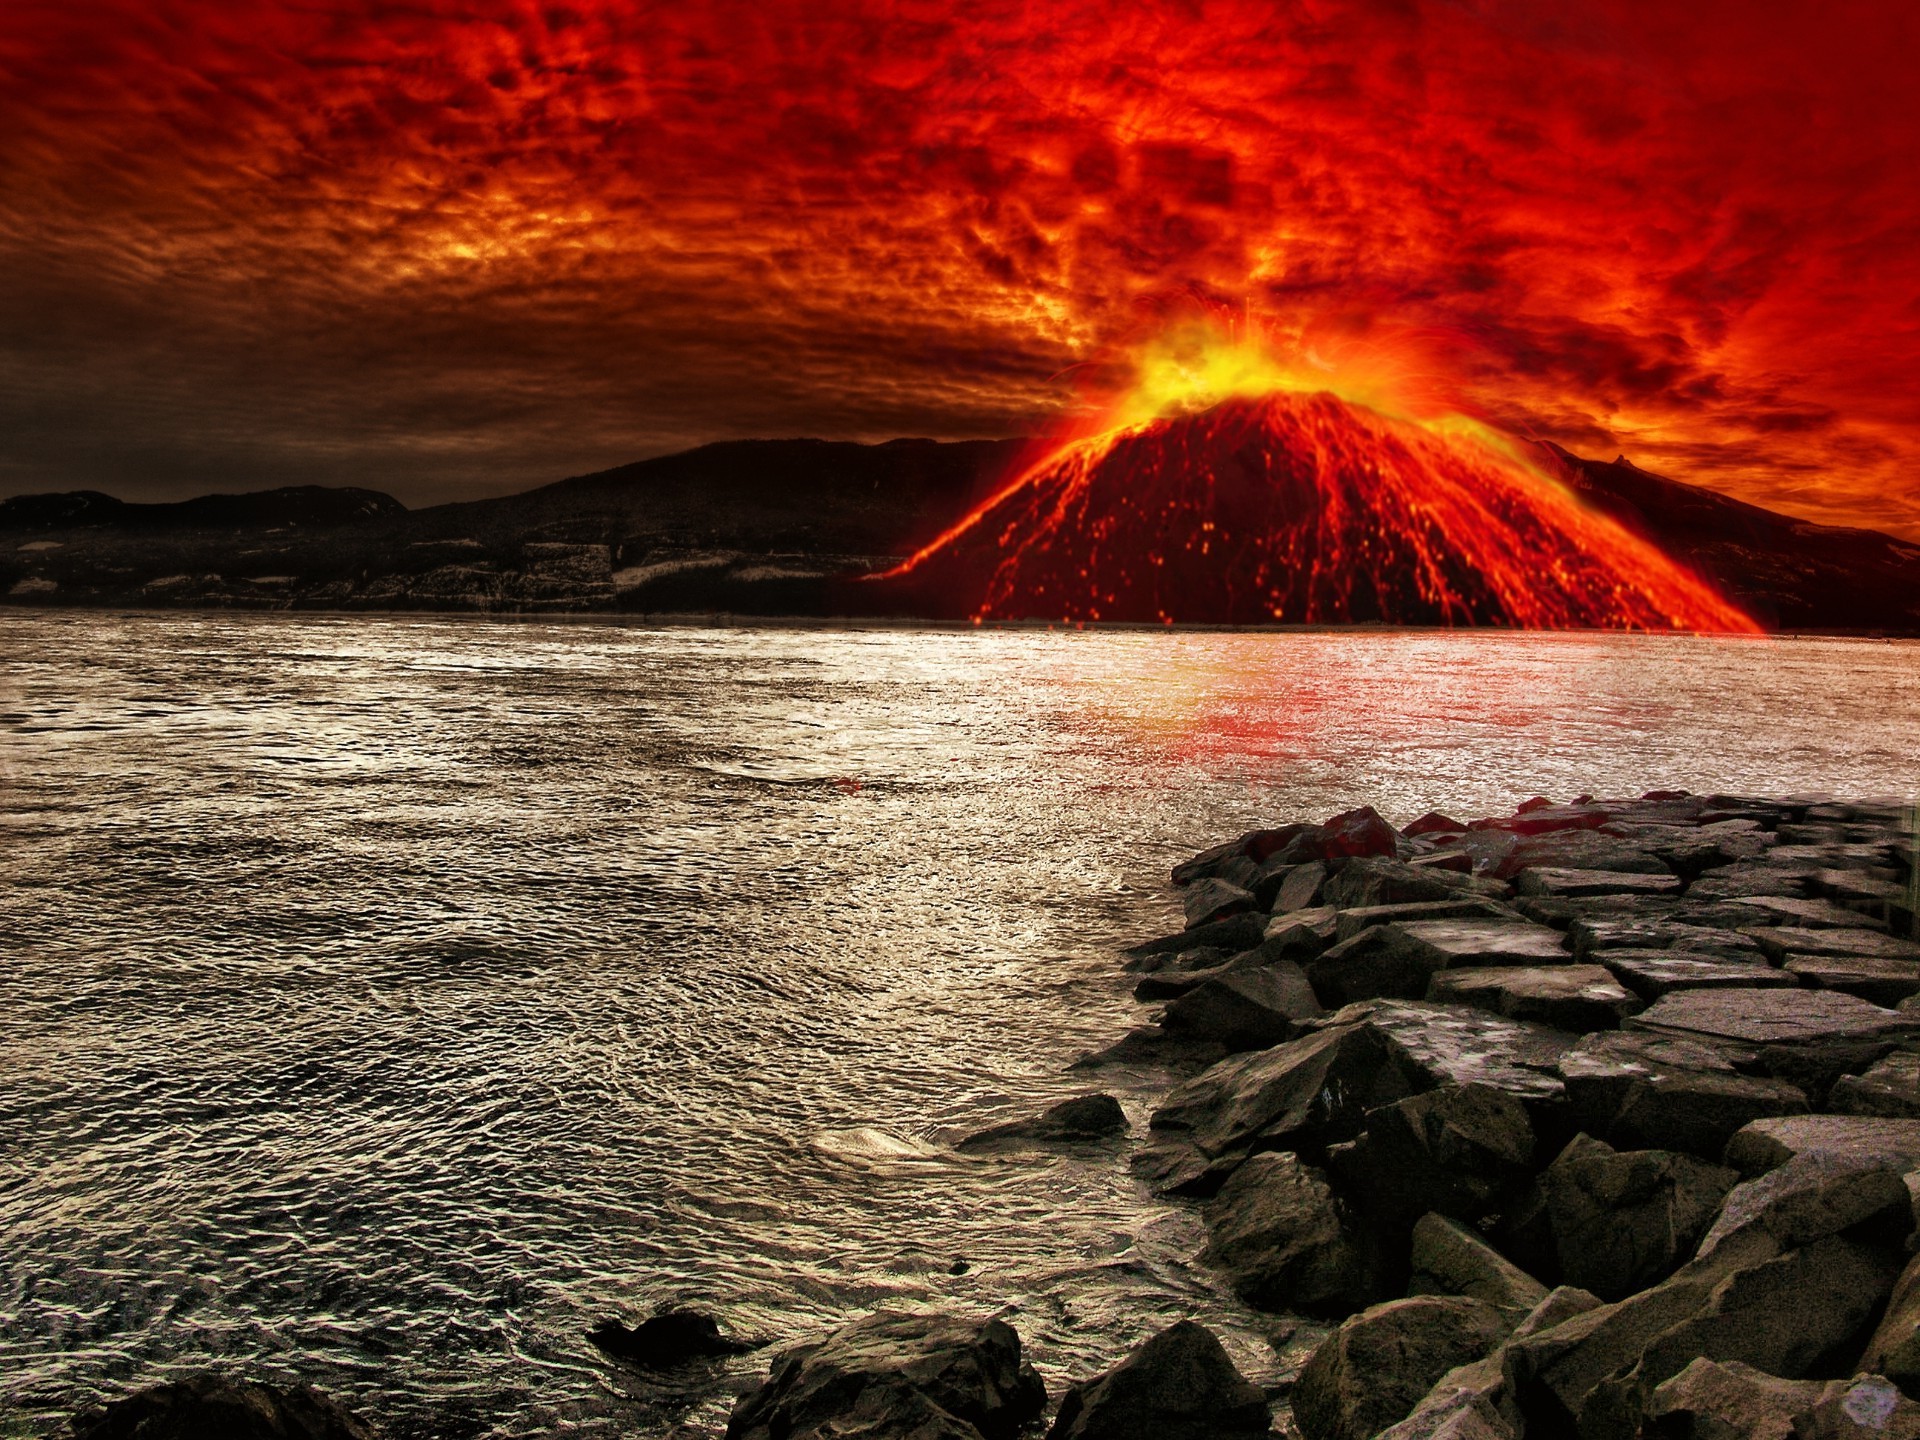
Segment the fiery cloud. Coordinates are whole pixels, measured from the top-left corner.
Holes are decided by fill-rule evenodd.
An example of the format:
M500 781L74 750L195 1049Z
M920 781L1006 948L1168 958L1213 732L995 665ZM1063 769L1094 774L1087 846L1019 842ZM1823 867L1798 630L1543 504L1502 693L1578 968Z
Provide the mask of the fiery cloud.
M1909 75L1920 27L1908 7L1468 3L913 4L571 4L252 0L12 0L0 18L0 490L93 484L148 496L299 479L376 484L418 501L502 489L727 435L1019 434L1047 426L1082 402L1095 369L1196 306L1244 314L1303 348L1408 334L1459 407L1518 433L1612 454L1812 518L1920 533L1920 207Z

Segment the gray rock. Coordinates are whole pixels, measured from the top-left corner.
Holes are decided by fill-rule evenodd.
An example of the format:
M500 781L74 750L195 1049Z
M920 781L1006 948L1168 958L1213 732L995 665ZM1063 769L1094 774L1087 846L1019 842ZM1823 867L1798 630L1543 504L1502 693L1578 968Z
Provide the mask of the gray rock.
M262 1384L205 1373L141 1390L98 1411L76 1417L72 1427L77 1440L372 1440L375 1430L334 1401L309 1387Z
M1835 1111L1845 1115L1894 1117L1920 1119L1920 1053L1902 1050L1888 1054L1861 1075L1840 1077L1832 1086L1828 1104Z
M759 1345L724 1336L715 1317L699 1310L669 1306L630 1328L615 1319L602 1320L587 1333L589 1341L606 1353L645 1369L666 1369L702 1360L748 1353Z
M1456 899L1449 900L1363 907L1338 912L1336 940L1346 940L1373 926L1403 922L1444 919L1514 919L1518 916L1502 902L1488 899Z
M1433 973L1452 967L1562 963L1570 958L1555 930L1521 921L1485 920L1429 920L1374 926L1334 946L1307 964L1307 974L1324 1002L1335 1005L1382 997L1416 999L1424 996Z
M1620 1152L1583 1134L1570 1143L1541 1176L1560 1271L1566 1280L1607 1300L1618 1300L1663 1279L1689 1258L1738 1178L1737 1173L1676 1152L1652 1150Z
M1296 1032L1297 1022L1324 1013L1301 967L1285 961L1268 966L1235 970L1209 978L1168 1005L1161 1021L1163 1028L1177 1036L1218 1042L1228 1052L1267 1048L1283 1042Z
M1478 898L1505 900L1511 893L1510 887L1501 882L1427 867L1416 867L1385 855L1350 860L1321 888L1324 901L1342 910L1393 904Z
M1212 1332L1185 1319L1158 1334L1103 1375L1069 1388L1063 1399L1048 1440L1212 1440L1216 1437L1265 1437L1270 1425L1270 1408L1264 1393L1241 1376Z
M1594 952L1596 959L1627 988L1649 1002L1675 990L1721 988L1793 988L1799 983L1796 977L1766 965L1757 954L1749 960L1714 959L1666 950L1605 949Z
M1866 1346L1859 1367L1887 1377L1909 1393L1920 1393L1920 1258L1907 1264L1896 1283L1883 1316Z
M1518 871L1515 888L1519 895L1541 897L1580 897L1597 895L1674 896L1680 892L1682 882L1677 875L1662 873L1631 873L1615 871L1534 866Z
M1295 912L1320 905L1321 892L1330 872L1325 861L1311 861L1302 864L1279 867L1268 872L1255 889L1256 896L1267 899L1266 908L1275 914Z
M1920 961L1863 956L1845 956L1789 954L1781 968L1801 983L1810 987L1852 995L1877 1005L1892 1008L1920 991Z
M1375 1232L1395 1245L1421 1215L1431 1211L1470 1221L1483 1220L1506 1209L1531 1176L1535 1136L1524 1106L1512 1094L1480 1085L1462 1085L1433 1090L1369 1111L1365 1130L1352 1143L1328 1151L1328 1167L1343 1189L1366 1214Z
M1194 882L1183 894L1182 901L1186 924L1189 929L1256 909L1254 895L1250 890L1217 877L1211 877Z
M1124 1112L1115 1097L1102 1093L1088 1093L1060 1102L1033 1119L1007 1123L969 1136L955 1147L960 1151L974 1153L1025 1148L1034 1145L1074 1144L1101 1141L1125 1135L1129 1128Z
M1794 1440L1920 1440L1920 1405L1903 1395L1888 1377L1866 1373L1847 1380L1829 1381L1809 1412L1795 1419Z
M1605 951L1622 949L1666 951L1712 958L1737 959L1745 955L1762 962L1766 957L1750 934L1734 929L1685 923L1670 918L1656 919L1625 915L1577 918L1568 924L1568 943L1575 958L1584 962L1598 962Z
M1642 1001L1622 986L1607 969L1596 965L1557 964L1548 966L1474 967L1444 970L1431 977L1426 998L1435 1002L1473 1005L1514 1019L1529 1020L1580 1033L1617 1028L1621 1020L1645 1007Z
M1009 1440L1040 1415L1045 1403L1045 1389L1032 1367L1022 1363L1019 1337L1005 1322L934 1315L879 1312L842 1327L820 1342L797 1347L776 1359L767 1381L735 1404L726 1431L728 1440L909 1440Z
M1647 848L1633 840L1589 830L1527 836L1519 839L1511 851L1495 865L1493 874L1505 879L1528 869L1544 868L1592 870L1631 874L1668 874L1670 868Z
M1222 1060L1228 1052L1216 1041L1176 1035L1157 1025L1136 1026L1110 1047L1077 1058L1070 1068L1076 1070L1095 1069L1111 1066L1143 1066L1189 1071L1203 1069Z
M1221 1270L1238 1295L1257 1308L1343 1316L1367 1302L1373 1287L1370 1267L1322 1173L1288 1153L1270 1152L1254 1156L1235 1171L1205 1211L1209 1239L1201 1260Z
M1496 1251L1478 1233L1448 1216L1430 1212L1415 1224L1411 1233L1409 1294L1460 1294L1490 1304L1517 1323L1547 1297L1547 1288Z
M1628 1028L1749 1047L1895 1037L1920 1031L1920 1017L1902 1015L1852 996L1828 991L1792 991L1758 988L1678 991L1665 996L1626 1022Z
M1810 896L1809 882L1817 870L1811 866L1800 867L1762 863L1744 863L1710 870L1695 880L1688 890L1689 897L1695 899L1727 899L1757 896L1776 896L1806 898Z
M1302 963L1321 953L1335 943L1339 913L1330 906L1317 906L1306 909L1274 916L1263 931L1262 954L1272 959L1292 959Z
M1643 1434L1647 1440L1794 1440L1794 1418L1810 1411L1824 1390L1821 1382L1784 1380L1737 1361L1721 1362L1700 1357L1651 1392Z
M1804 1115L1755 1120L1730 1139L1725 1149L1726 1163L1750 1178L1779 1167L1798 1156L1816 1154L1834 1155L1865 1164L1878 1164L1905 1172L1920 1168L1920 1119L1822 1115Z
M1920 943L1868 929L1812 928L1796 926L1750 927L1746 932L1774 963L1781 964L1792 958L1806 956L1846 956L1920 963Z
M1505 1338L1513 1323L1484 1302L1460 1296L1418 1296L1383 1302L1347 1319L1325 1339L1302 1371L1291 1397L1294 1420L1307 1440L1366 1440L1407 1417L1436 1383L1458 1367L1486 1356Z
M1623 1148L1672 1149L1717 1162L1730 1140L1745 1126L1768 1117L1805 1114L1809 1106L1805 1093L1787 1081L1738 1073L1720 1049L1696 1040L1645 1032L1627 1031L1592 1035L1566 1052L1558 1062L1575 1123L1592 1135Z

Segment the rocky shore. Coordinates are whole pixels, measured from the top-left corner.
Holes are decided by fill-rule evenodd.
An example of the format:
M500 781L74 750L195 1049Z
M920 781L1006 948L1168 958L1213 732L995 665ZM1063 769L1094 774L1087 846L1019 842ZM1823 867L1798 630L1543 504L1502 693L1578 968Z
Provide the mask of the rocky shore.
M1513 816L1465 823L1433 813L1397 830L1371 809L1250 832L1175 867L1187 928L1134 947L1126 963L1154 1017L1082 1066L1147 1064L1173 1076L1131 1158L1144 1183L1200 1206L1209 1237L1202 1257L1254 1309L1301 1319L1319 1339L1295 1374L1267 1393L1242 1378L1213 1334L1185 1320L1059 1398L1049 1440L1167 1440L1280 1433L1316 1440L1698 1440L1920 1436L1920 982L1914 818L1895 804L1651 793L1630 801L1527 802ZM992 1318L881 1311L783 1354L733 1410L728 1440L1004 1440L1039 1431L1050 1401L1010 1325ZM232 1435L362 1436L359 1423L313 1395L207 1382L139 1394L76 1427L85 1436L202 1434L185 1406L260 1417ZM1110 1097L1088 1095L962 1143L971 1154L1034 1145L1111 1143L1127 1121ZM732 1344L707 1320L679 1315L660 1332L716 1356ZM631 1350L648 1330L608 1332Z

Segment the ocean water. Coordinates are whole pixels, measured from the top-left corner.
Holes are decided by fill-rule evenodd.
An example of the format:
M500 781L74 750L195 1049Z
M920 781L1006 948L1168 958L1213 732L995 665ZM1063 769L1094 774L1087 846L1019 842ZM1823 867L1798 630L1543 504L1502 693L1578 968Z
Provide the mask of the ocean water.
M1287 1323L1244 1311L1193 1260L1203 1236L1190 1209L1145 1195L1117 1149L1051 1157L959 1159L953 1139L1099 1084L1142 1126L1157 1083L1148 1072L1067 1073L1139 1017L1116 948L1177 923L1167 866L1245 827L1372 803L1398 822L1435 807L1471 817L1527 798L1668 788L1912 796L1920 786L1920 645L1856 641L1370 632L1280 634L711 628L440 619L3 612L0 635L0 1434L55 1433L74 1408L207 1363L320 1384L400 1435L712 1434L765 1355L660 1381L622 1368L585 1341L593 1321L680 1300L715 1306L734 1330L780 1344L887 1303L1006 1314L1056 1392L1182 1314L1215 1324L1250 1375L1270 1380L1286 1365Z

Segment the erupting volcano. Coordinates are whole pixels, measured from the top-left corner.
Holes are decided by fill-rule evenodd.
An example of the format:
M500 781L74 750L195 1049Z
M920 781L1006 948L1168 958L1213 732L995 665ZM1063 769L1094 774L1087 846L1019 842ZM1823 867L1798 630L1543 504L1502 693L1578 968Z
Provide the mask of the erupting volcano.
M917 554L877 580L941 597L977 620L1336 624L1366 620L1398 624L1756 632L1756 624L1657 548L1596 513L1495 436L1468 422L1403 420L1326 392L1280 390L1226 399L1196 412L1152 418L1068 442L1027 469Z

